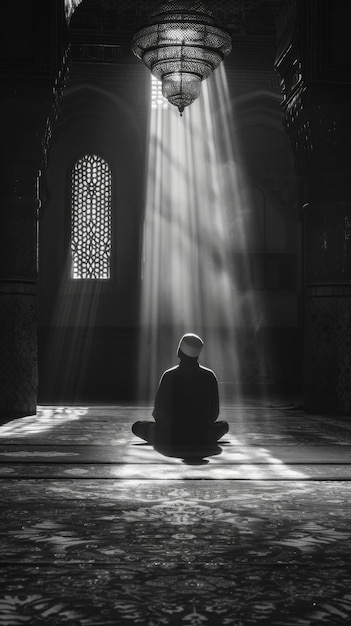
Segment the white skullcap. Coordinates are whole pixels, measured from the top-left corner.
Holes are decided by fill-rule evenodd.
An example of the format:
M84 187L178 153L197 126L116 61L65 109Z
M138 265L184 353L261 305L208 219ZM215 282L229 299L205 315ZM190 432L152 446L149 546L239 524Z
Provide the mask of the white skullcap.
M179 343L178 350L180 350L186 355L190 357L195 358L199 356L203 347L203 343L202 339L198 336L192 333L186 333L181 339Z

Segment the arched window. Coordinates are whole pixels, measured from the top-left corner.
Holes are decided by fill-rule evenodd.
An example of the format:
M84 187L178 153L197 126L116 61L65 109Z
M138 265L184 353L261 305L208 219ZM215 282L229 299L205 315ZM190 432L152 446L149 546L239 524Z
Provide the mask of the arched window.
M94 154L86 154L75 162L71 174L71 252L72 256L71 273L71 279L109 279L111 275L111 259L112 219L111 212L112 196L112 180L111 169L105 160Z

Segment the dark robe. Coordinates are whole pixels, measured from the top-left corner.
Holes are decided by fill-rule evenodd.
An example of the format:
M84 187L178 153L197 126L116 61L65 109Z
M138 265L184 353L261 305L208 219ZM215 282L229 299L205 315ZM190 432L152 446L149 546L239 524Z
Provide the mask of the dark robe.
M156 438L155 443L159 445L186 446L207 444L215 440L214 423L219 414L219 399L217 379L213 371L200 365L196 358L183 357L178 366L168 370L162 375L156 395L153 414L156 424L155 434Z

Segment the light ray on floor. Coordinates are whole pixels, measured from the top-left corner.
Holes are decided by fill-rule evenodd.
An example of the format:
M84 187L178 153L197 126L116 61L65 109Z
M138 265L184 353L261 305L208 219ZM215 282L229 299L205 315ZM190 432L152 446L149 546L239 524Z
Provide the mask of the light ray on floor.
M245 329L258 330L262 321L262 307L250 285L247 257L247 235L252 225L248 196L245 192L245 177L232 128L232 114L224 67L220 67L202 86L202 96L180 117L175 107L151 109L148 180L145 217L141 307L141 325L139 390L141 399L152 399L161 371L177 363L176 352L179 337L185 332L195 332L203 337L205 344L202 363L215 371L221 383L228 384L232 392L230 401L239 400L243 376L238 339ZM234 253L241 258L240 267L234 263ZM255 355L258 365L260 361L259 355Z
M62 406L48 407L42 407L38 406L36 415L14 420L4 425L0 425L0 440L9 436L14 439L40 434L51 430L68 422L77 421L89 412L87 407L66 407Z

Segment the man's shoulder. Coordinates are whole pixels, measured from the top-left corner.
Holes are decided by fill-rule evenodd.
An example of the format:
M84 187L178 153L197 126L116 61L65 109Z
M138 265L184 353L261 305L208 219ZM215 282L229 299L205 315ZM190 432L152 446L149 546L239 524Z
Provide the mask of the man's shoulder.
M199 365L199 368L203 376L207 376L209 378L213 378L217 380L217 377L213 370L211 370L211 369L201 365Z
M208 380L212 379L217 381L217 377L213 370L199 364L191 373L193 375L199 375L204 378ZM182 370L179 365L170 368L163 372L161 380L168 380L182 373Z
M163 372L162 377L163 378L171 376L179 369L179 365L175 365L175 366L168 369Z

